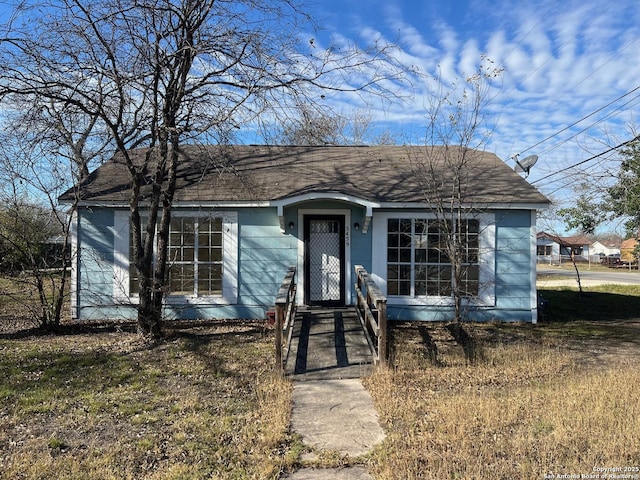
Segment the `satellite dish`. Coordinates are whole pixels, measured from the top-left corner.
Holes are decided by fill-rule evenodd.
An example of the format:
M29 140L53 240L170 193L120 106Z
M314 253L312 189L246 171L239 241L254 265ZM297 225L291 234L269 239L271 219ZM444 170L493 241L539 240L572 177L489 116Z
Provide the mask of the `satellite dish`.
M538 159L538 155L532 155L528 156L521 160L518 159L518 155L515 155L513 158L516 164L514 168L516 171L528 174L530 173L530 169L534 166Z

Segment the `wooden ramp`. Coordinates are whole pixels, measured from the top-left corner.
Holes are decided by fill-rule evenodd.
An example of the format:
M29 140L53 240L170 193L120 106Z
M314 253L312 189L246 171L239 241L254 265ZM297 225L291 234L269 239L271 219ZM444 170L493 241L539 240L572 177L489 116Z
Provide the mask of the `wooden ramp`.
M344 308L336 309L318 308L298 309L295 321L291 344L285 365L285 374L296 380L307 380L359 378L371 373L373 365L373 355L361 324L354 309Z

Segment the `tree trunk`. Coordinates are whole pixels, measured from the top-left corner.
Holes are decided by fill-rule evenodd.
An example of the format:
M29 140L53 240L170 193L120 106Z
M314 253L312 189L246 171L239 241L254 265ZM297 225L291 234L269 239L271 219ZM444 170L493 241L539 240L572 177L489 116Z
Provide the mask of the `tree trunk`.
M147 220L147 226L144 241L142 237L142 223L137 203L132 206L132 224L134 243L133 253L139 280L138 327L138 333L146 337L159 338L162 334L162 297L159 306L155 296L162 293L153 276L153 247L155 235L155 215L151 215Z
M167 266L173 196L176 186L176 176L178 160L179 135L174 135L170 137L159 135L159 159L154 176L152 199L150 203L148 220L144 245L140 245L145 254L141 260L138 271L140 276L140 302L138 312L138 330L140 334L154 338L162 337L163 304L168 281ZM136 190L132 197L133 207L136 212L135 218L140 221L138 198L138 194ZM156 218L161 218L156 234ZM153 253L155 244L156 249L155 264Z
M162 295L154 295L154 291L150 288L140 292L140 301L138 309L138 314L137 325L138 333L146 337L156 339L162 337ZM160 296L160 300L156 299Z
M572 264L576 273L576 279L578 286L579 290L579 294L582 295L584 294L582 287L580 273L577 264L576 265L574 254L572 250L570 256Z

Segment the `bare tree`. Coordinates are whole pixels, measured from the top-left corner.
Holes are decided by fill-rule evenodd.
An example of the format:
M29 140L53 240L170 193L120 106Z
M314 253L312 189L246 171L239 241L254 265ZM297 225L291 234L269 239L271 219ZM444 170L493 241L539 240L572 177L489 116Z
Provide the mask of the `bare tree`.
M5 123L0 135L0 177L6 186L3 198L5 227L13 223L13 232L5 230L4 239L22 259L13 267L21 272L20 283L37 292L38 307L30 309L42 328L55 330L61 322L68 281L68 271L70 264L71 224L79 197L76 191L65 215L57 212L57 197L73 183L80 185L88 179L90 169L110 152L108 136L99 131L97 115L89 116L73 106L42 97L17 97L12 97L12 108L5 110ZM47 252L42 251L44 245L49 245ZM30 306L33 300L28 296Z
M267 131L265 135L267 142L283 145L392 145L396 143L392 133L387 129L377 135L373 134L371 125L372 117L366 110L354 109L344 113L337 112L325 106L310 103L296 106L291 115L282 121L280 125L274 126L275 132Z
M60 243L59 226L55 213L38 205L30 204L12 196L4 196L0 201L0 273L11 276L12 281L6 285L1 295L6 296L25 309L28 317L21 320L31 322L41 328L55 329L60 321L60 314L63 296L61 273L65 259L65 251Z
M435 86L426 109L426 124L425 147L421 154L412 159L413 174L420 180L425 194L425 200L434 219L421 227L424 238L433 239L433 246L450 266L440 273L444 281L440 283L440 290L431 294L452 296L455 320L459 324L465 317L467 301L477 296L480 289L478 263L479 249L478 238L480 225L477 219L484 207L473 200L477 187L472 180L481 154L491 130L485 123L486 108L491 97L491 82L501 76L501 69L485 58L476 72L465 80L461 85L453 84L448 87L439 79L434 79ZM425 279L430 273L426 271L421 273Z
M161 334L162 307L168 288L167 260L170 222L181 146L187 143L224 143L232 136L231 132L267 112L277 112L288 97L299 103L318 89L367 92L379 95L393 94L381 87L383 80L396 81L403 71L389 55L389 47L374 46L371 56L353 46L318 48L311 42L300 42L300 24L313 24L292 0L124 0L85 2L81 0L62 0L54 2L25 3L12 18L13 22L0 49L0 96L8 105L17 98L56 106L56 111L64 112L69 107L96 121L95 127L108 135L110 146L129 173L131 186L129 203L133 244L133 257L139 280L138 331L154 337ZM87 171L79 167L76 180L81 180ZM353 78L365 79L353 84Z
M277 143L287 145L338 145L345 144L345 139L344 132L347 122L346 118L342 116L314 109L312 106L308 105L300 105L297 109L297 116L285 122L279 135Z

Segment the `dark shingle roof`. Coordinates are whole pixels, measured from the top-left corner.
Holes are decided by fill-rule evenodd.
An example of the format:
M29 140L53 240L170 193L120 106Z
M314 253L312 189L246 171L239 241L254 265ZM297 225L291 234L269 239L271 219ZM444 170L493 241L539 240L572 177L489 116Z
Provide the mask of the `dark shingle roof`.
M346 195L377 203L398 202L403 203L422 202L437 195L448 199L451 195L453 168L447 165L446 159L458 158L463 151L454 147L360 146L243 146L186 146L181 148L182 160L179 167L175 202L193 203L204 202L243 201L251 202L281 200L300 195L315 193ZM463 201L468 204L485 203L518 204L548 204L547 199L494 154L466 149L465 165L457 176L463 180ZM130 177L121 160L117 156L93 172L89 181L81 190L82 201L87 204L116 203L128 203ZM421 167L428 158L434 169L433 174L422 175L426 168ZM133 155L142 160L144 152L137 150ZM70 200L63 195L60 200Z
M537 232L537 239L546 238L556 243L560 244L564 246L582 246L587 245L592 243L591 239L587 235L560 236L545 232Z

